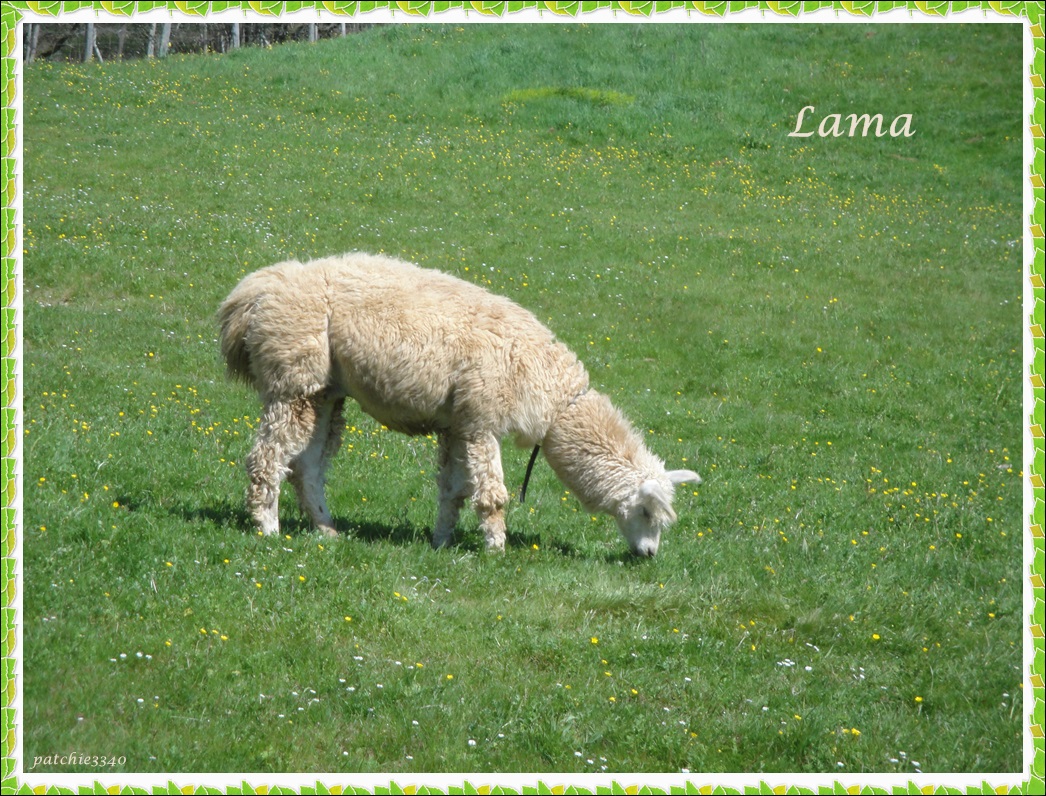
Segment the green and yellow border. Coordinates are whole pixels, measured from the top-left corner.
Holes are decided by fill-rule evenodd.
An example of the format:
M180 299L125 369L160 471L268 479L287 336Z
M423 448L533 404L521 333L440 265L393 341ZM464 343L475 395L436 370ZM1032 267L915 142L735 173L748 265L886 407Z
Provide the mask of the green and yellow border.
M2 361L0 512L2 516L0 594L0 715L0 785L5 793L211 794L354 793L397 794L677 794L821 793L844 794L1014 794L1046 791L1046 514L1044 508L1046 465L1044 390L1046 379L1046 319L1043 312L1046 281L1046 153L1044 145L1045 13L1036 3L1006 0L948 1L798 0L758 3L753 0L568 0L563 2L531 0L350 0L285 2L258 0L211 2L196 0L140 1L12 0L1 11L3 136L0 140L0 211L3 221L0 252L3 268L0 306ZM788 775L757 778L691 775L662 786L663 777L618 775L606 784L558 784L554 773L528 782L523 775L439 775L442 785L386 784L357 787L349 774L328 774L329 783L301 778L266 775L224 787L202 784L203 774L150 784L30 785L21 780L17 715L19 694L17 632L20 580L18 515L21 478L18 466L22 396L19 392L20 319L18 313L22 264L18 247L20 223L17 200L23 179L17 118L21 42L17 26L27 13L55 19L78 12L117 20L152 11L190 18L238 10L249 16L275 17L313 10L325 16L354 17L372 13L374 22L417 17L438 20L441 13L528 21L550 15L583 20L586 15L678 20L680 16L727 19L740 14L799 19L806 15L869 18L895 10L925 21L971 11L996 20L1011 17L1025 26L1034 47L1026 84L1032 99L1026 135L1032 146L1026 189L1033 196L1024 239L1028 240L1025 308L1030 307L1025 346L1031 399L1025 434L1032 447L1024 453L1030 500L1025 545L1031 548L1028 588L1032 596L1026 634L1033 646L1025 696L1032 750L1028 772L1003 773L956 786L957 776L941 776L939 784L926 777L903 784L876 785L874 776L861 783L837 781L810 786L788 784ZM498 784L499 776L517 783L522 785ZM369 783L383 782L382 776L367 776Z

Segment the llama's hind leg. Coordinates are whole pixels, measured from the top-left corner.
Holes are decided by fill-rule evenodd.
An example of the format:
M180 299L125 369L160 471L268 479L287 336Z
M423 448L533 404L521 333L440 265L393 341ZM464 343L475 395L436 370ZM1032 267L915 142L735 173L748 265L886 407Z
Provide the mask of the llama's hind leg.
M261 534L272 535L279 533L278 505L281 481L290 473L290 463L302 453L312 437L316 419L314 407L308 399L298 398L291 401L270 401L264 407L256 439L247 459L249 482L247 500L250 513Z
M485 533L487 551L504 551L506 535L504 507L508 501L508 492L504 485L500 443L493 434L483 434L468 441L466 445L466 467L468 472L473 506L480 521L480 528Z
M324 495L325 473L330 462L340 446L344 422L342 412L344 399L333 400L318 396L310 400L314 417L313 430L310 440L299 456L291 462L290 480L295 489L300 506L309 516L312 522L321 532L332 537L338 535Z
M468 480L465 462L465 447L461 440L448 433L439 434L438 486L438 512L431 545L437 549L450 543L465 500L469 492Z

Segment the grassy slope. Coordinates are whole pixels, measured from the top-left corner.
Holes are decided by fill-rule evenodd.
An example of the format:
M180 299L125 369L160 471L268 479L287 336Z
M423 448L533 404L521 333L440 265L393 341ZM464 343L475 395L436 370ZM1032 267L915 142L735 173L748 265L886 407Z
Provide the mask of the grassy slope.
M1020 40L1017 26L559 26L381 27L346 40L146 63L31 68L25 78L25 759L69 749L126 757L126 771L292 770L999 771L1021 767L1020 201ZM628 561L611 521L583 514L543 465L536 469L527 505L510 508L510 551L487 558L469 518L459 548L435 554L425 544L434 508L433 441L397 437L356 414L331 479L331 505L350 538L329 542L307 533L288 499L283 540L254 537L242 508L243 462L258 412L255 397L224 380L214 346L213 310L241 274L272 261L356 249L387 251L476 280L527 305L570 345L671 466L696 466L707 483L678 497L681 520L653 562ZM800 107L826 112L914 113L912 140L787 138ZM526 454L506 448L506 478L517 489Z

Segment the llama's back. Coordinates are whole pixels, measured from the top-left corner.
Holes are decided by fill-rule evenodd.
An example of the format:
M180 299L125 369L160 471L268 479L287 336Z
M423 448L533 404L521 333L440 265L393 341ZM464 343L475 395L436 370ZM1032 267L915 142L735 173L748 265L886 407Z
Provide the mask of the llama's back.
M519 357L534 359L535 351L548 358L556 346L553 335L529 312L513 302L448 274L384 257L356 254L315 263L327 272L332 291L331 341L336 378L366 411L391 428L414 433L452 427L485 428L498 435L518 432L516 420L521 406L533 400L520 380Z
M260 392L276 397L333 389L355 398L363 409L389 427L410 433L420 433L453 426L481 426L501 435L512 432L527 440L539 440L556 409L588 384L583 367L530 312L507 299L452 276L383 256L351 254L306 263L285 263L260 270L242 280L220 309L222 351L232 373L254 384Z

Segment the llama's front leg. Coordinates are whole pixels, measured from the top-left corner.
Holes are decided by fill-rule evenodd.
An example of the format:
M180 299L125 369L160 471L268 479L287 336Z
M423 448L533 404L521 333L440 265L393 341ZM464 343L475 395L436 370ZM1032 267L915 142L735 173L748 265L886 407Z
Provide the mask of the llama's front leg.
M314 419L312 435L305 449L291 464L290 479L295 489L300 506L309 516L315 527L325 534L332 537L337 535L324 493L326 468L340 446L344 422L342 414L344 399L331 400L318 395L309 402Z
M247 458L247 468L249 479L247 501L249 511L259 531L265 535L276 535L279 531L278 505L281 481L290 471L289 464L305 449L311 436L316 415L307 399L301 398L289 402L271 401L265 405L254 444Z
M439 434L438 486L438 513L433 533L432 546L437 549L450 544L465 500L468 494L468 479L465 464L465 448L461 440L448 433Z
M468 471L473 505L486 538L487 551L504 551L506 539L504 507L508 501L508 493L504 485L500 443L493 434L484 434L466 443L466 466Z

